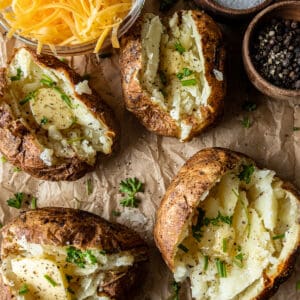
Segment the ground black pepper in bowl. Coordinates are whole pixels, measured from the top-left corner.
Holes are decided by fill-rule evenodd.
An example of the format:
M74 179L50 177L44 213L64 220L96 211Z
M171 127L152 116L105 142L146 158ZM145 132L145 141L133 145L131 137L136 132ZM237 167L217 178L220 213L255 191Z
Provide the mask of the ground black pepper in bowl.
M252 58L255 67L260 74L271 83L281 88L290 89L300 89L300 22L276 18L269 21L261 30L259 30L253 40Z

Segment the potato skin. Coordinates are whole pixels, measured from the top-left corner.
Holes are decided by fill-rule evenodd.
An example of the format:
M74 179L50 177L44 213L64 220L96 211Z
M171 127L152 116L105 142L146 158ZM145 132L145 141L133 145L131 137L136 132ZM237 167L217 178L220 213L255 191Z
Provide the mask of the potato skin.
M138 278L143 262L148 259L148 249L146 243L141 239L139 235L125 226L107 221L98 216L88 212L69 208L53 207L24 211L15 219L3 227L1 231L2 238L1 251L1 260L14 252L14 241L19 239L25 236L27 242L32 243L56 246L66 246L71 245L79 249L84 250L94 248L107 251L105 253L117 253L121 251L130 251L135 257L136 263L128 269L126 273L115 272L111 271L103 285L103 293L108 296L114 299L122 299L128 295L129 291ZM0 300L13 299L9 297L8 288L0 280Z
M34 133L19 120L15 118L8 104L2 102L0 106L0 150L11 163L20 168L31 175L40 179L55 181L67 180L70 181L79 179L86 173L94 168L77 157L67 158L60 164L52 166L47 166L40 158L42 148L36 139ZM116 141L119 127L115 119L114 114L110 107L103 101L97 93L93 89L92 95L84 94L77 96L89 109L97 119L101 120L108 126L114 146ZM47 55L40 55L30 48L25 48L31 55L34 61L40 65L45 66L64 73L65 77L74 85L82 81L82 77L78 74L66 64L53 56ZM0 99L3 95L7 86L5 69L0 69ZM16 49L12 59L18 50Z
M147 129L159 135L176 137L180 139L180 129L176 123L166 111L162 109L159 105L152 102L151 97L148 92L144 90L139 80L139 75L142 69L142 50L141 31L143 20L142 16L122 39L121 44L120 62L122 75L122 84L125 104L127 109L132 112ZM222 81L218 81L212 71L216 69L225 74L225 48L223 43L221 30L211 17L200 11L192 11L192 15L202 39L203 54L205 58L205 70L206 78L211 89L211 93L207 101L208 105L205 107L201 107L201 112L203 117L203 121L199 122L199 120L192 116L184 117L186 123L192 125L192 129L185 141L187 141L198 135L206 128L215 122L223 110L223 99L226 93L226 78ZM184 11L178 11L179 19Z
M214 186L219 179L227 172L236 168L242 164L252 164L256 167L256 163L246 155L223 148L208 148L202 150L197 153L186 162L172 181L165 194L156 215L156 222L154 230L154 238L157 246L170 270L174 272L175 267L174 262L178 244L182 239L183 233L188 225L188 221L198 206L201 197ZM269 299L278 289L281 283L288 279L294 269L296 258L300 251L300 237L299 237L297 246L284 264L280 266L276 277L271 278L264 274L265 284L265 288L257 297L251 300L260 300ZM300 195L296 188L289 182L282 182L282 188L290 192L300 201Z

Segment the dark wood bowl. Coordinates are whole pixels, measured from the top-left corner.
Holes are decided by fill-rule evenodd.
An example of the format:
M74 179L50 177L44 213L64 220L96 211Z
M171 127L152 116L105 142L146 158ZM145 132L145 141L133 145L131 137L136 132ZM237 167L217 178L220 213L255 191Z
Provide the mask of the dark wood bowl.
M260 75L252 62L251 52L252 46L252 41L258 29L263 27L271 18L276 17L280 17L286 19L290 19L300 21L300 0L294 0L292 1L286 1L271 5L256 16L249 25L246 31L243 42L243 47L242 52L245 69L250 80L255 87L263 93L271 97L286 100L300 100L300 90L295 89L291 90L278 87L272 84Z
M243 20L245 21L249 18L254 15L261 10L265 8L273 2L273 0L266 0L262 3L261 4L254 7L252 7L248 9L234 9L222 6L213 0L194 0L194 2L205 10L209 11L215 15L220 17L223 19L239 20Z

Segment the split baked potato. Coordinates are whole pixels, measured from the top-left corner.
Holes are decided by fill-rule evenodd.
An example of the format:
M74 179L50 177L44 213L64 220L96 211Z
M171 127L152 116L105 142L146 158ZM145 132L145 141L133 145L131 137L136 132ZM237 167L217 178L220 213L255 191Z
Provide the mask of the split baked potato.
M172 272L176 281L181 282L189 278L191 285L192 299L233 300L267 299L277 290L279 286L290 274L294 268L295 258L300 246L300 195L293 185L278 178L273 171L257 167L254 161L242 154L220 148L209 148L200 151L188 160L171 183L163 199L157 214L157 218L154 233L156 243L162 254L165 261Z
M15 219L1 229L2 242L1 247L1 271L0 300L14 299L35 300L90 300L129 299L129 291L139 277L142 263L148 259L147 247L144 241L134 232L124 226L110 223L96 215L83 211L66 208L52 208L45 208L23 212Z
M47 55L39 55L29 48L18 48L14 54L6 69L2 69L0 73L0 150L11 163L32 175L39 178L49 180L74 180L79 178L95 165L98 153L110 154L114 145L117 132L113 112L89 86L88 81L83 79L64 63L55 57Z
M224 70L225 52L220 28L211 18L203 12L190 10L176 12L172 17L162 19L158 16L149 13L142 16L139 20L121 40L121 50L120 61L122 76L122 82L124 98L127 109L135 115L147 129L160 135L176 137L183 141L188 141L214 122L222 110L226 87L226 80Z

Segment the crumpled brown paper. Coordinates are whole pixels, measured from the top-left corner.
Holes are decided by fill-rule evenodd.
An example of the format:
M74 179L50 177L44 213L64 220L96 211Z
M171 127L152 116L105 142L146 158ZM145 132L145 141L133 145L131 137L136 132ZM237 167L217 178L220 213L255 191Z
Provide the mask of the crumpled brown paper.
M38 207L51 206L71 207L91 211L111 221L116 221L134 229L144 237L150 246L150 262L145 270L143 283L139 288L135 300L164 300L170 298L172 277L155 246L152 233L156 210L172 178L187 159L202 148L214 146L225 147L245 153L252 157L261 165L274 170L283 178L292 181L300 188L300 131L293 131L293 127L300 127L300 104L272 99L259 93L249 82L244 72L241 57L241 44L243 29L239 26L224 26L225 39L228 50L228 92L224 116L215 127L210 129L189 143L181 143L176 139L157 136L146 131L131 114L124 109L120 80L120 74L117 51L112 57L98 60L94 55L68 58L69 62L79 74L91 74L91 84L98 92L114 109L121 125L121 149L111 157L99 164L95 171L75 182L48 182L35 179L23 172L15 172L13 166L8 163L0 162L0 220L4 224L19 213L19 210L7 206L6 200L18 191L38 197ZM140 194L141 203L137 209L120 207L119 182L128 177L138 177L145 185L145 192ZM291 299L300 299L300 291L296 292L296 283L300 278L300 264L298 263L292 277L283 285L272 299L276 300ZM4 66L13 49L21 44L13 40L7 41L0 33L0 66ZM250 113L242 110L242 104L246 101L254 101L258 107L256 111ZM146 1L145 11L158 12L159 1ZM88 178L92 179L93 191L91 195L87 194L86 183ZM185 286L181 290L181 299L190 299L189 290ZM251 127L247 129L243 127L241 121L245 116L251 120ZM180 1L174 9L187 8L189 4ZM121 212L121 216L115 218L112 214L113 209Z

